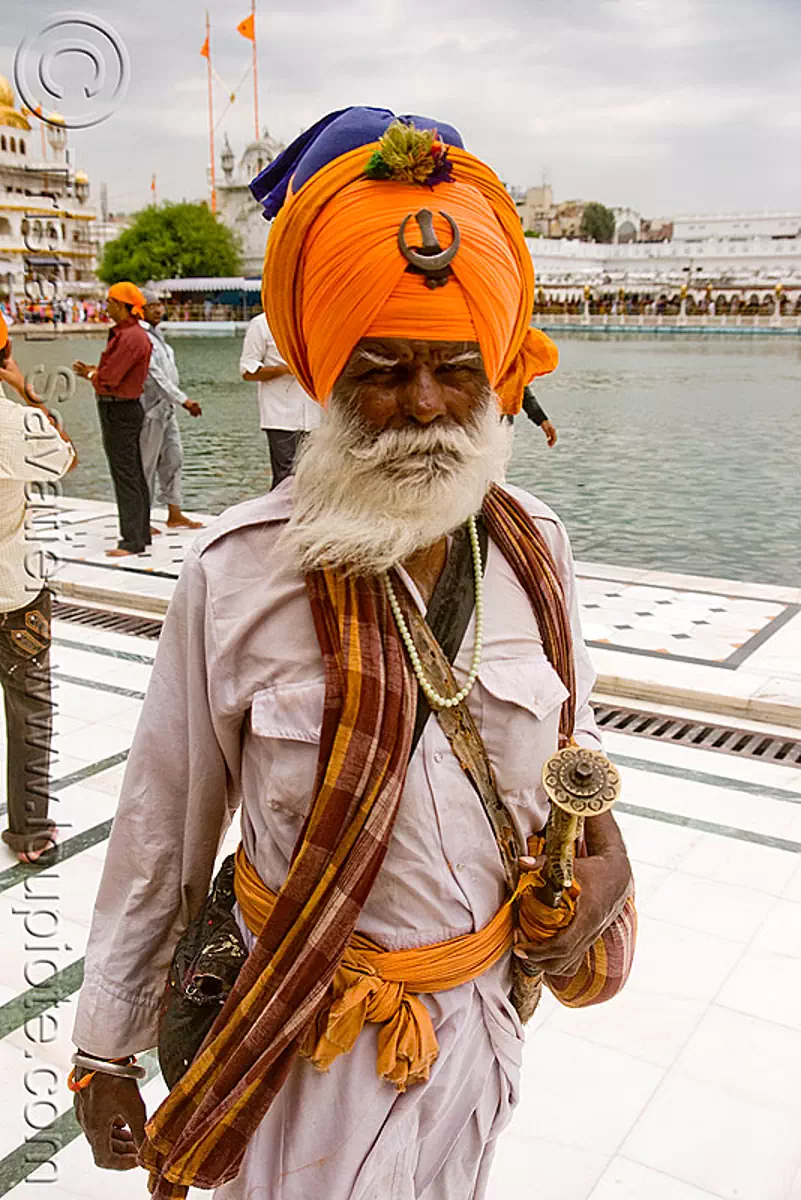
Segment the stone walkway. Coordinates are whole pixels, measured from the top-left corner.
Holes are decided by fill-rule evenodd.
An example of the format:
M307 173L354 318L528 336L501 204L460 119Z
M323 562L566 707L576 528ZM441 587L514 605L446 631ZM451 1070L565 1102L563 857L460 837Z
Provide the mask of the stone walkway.
M604 694L659 702L801 727L801 589L581 562L577 564L584 629L598 675L598 690ZM112 561L103 554L118 541L116 511L113 504L70 498L62 500L58 511L40 517L43 532L55 528L50 549L60 560L52 582L62 596L159 614L164 613L193 533L164 530L146 555Z
M611 1004L583 1011L562 1009L547 995L528 1033L520 1106L496 1156L487 1200L801 1200L801 769L611 733L605 743L625 782L620 820L635 867L641 928L633 975L625 992ZM63 838L59 862L43 873L16 867L5 847L0 847L0 1080L0 1194L23 1200L34 1181L51 1183L41 1194L64 1200L146 1200L145 1177L139 1172L111 1176L94 1168L86 1144L77 1136L64 1083L71 1047L69 1039L89 922L124 767L155 652L154 641L55 620L54 671L57 688L55 791ZM606 688L614 679L659 691L660 682L730 703L758 681L780 680L792 698L801 687L787 639L798 636L799 595L774 588L648 575L581 565L585 625ZM109 568L97 552L115 540L106 507L71 501L69 559L58 576L61 589L87 589L150 613L163 609L190 535L162 535L149 558ZM152 1077L144 1092L151 1111L165 1092L151 1059ZM238 840L234 825L224 851Z

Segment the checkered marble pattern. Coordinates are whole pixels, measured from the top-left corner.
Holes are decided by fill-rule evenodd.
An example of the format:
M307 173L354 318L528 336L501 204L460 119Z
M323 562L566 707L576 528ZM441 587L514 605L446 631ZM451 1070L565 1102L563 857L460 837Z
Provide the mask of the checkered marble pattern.
M688 706L801 726L801 588L691 576L597 562L576 563L583 624L601 692ZM194 538L194 530L166 530L166 510L154 511L152 524L162 529L145 555L109 559L105 552L117 542L117 511L112 503L64 496L53 509L37 515L43 543L56 560L51 583L63 599L158 614L166 612L185 555ZM192 512L194 518L208 524L214 517Z
M108 566L116 570L134 572L165 572L177 578L185 553L195 534L193 530L167 529L165 522L154 515L152 527L161 531L153 537L152 546L142 554L126 559L113 560L106 557L106 551L117 546L120 534L116 512L112 510L91 516L76 512L73 522L66 522L62 513L59 517L58 557L67 562L77 562Z
M664 655L706 663L740 663L771 632L773 623L787 616L792 606L760 600L592 578L579 578L579 589L582 623L585 637L589 644L647 654Z
M56 561L52 579L55 590L63 595L161 612L166 610L187 551L197 534L196 530L182 528L172 529L166 527L166 510L157 507L151 514L151 526L161 532L153 535L152 544L144 554L120 558L109 558L106 552L118 545L119 532L116 508L113 504L70 497L62 500L57 509L38 512L34 519L34 529ZM214 520L211 516L192 513L192 518L207 524Z

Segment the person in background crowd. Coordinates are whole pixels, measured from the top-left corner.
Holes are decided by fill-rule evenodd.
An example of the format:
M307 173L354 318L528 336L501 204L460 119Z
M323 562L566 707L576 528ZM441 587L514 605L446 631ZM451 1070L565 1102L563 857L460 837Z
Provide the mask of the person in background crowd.
M159 498L168 508L167 527L200 529L203 524L189 518L182 511L181 479L183 452L176 410L181 405L193 418L203 415L200 404L188 398L180 388L174 351L158 328L165 315L165 307L158 293L153 288L145 288L142 293L145 301L143 325L151 342L151 354L148 372L141 398L144 418L140 439L142 463L148 486L151 506L156 500L156 486L158 482ZM151 533L161 533L156 527L151 526Z
M272 488L276 487L292 472L298 449L305 434L320 424L320 411L297 381L279 353L263 312L250 320L245 336L240 361L240 370L243 380L258 383L258 398L261 428L265 431L268 443L272 475Z
M144 299L140 290L131 282L119 282L110 287L107 297L107 312L114 325L109 334L106 348L97 367L78 360L72 364L76 374L90 381L96 392L103 444L113 482L119 514L120 540L117 548L105 552L110 558L142 553L151 544L150 521L150 498L141 458L140 437L145 415L140 400L148 371L151 354L151 340L139 321L143 317Z
M26 522L27 505L36 490L46 504L53 496L46 490L76 464L74 448L36 395L27 387L21 370L13 358L5 319L0 315L0 679L5 701L8 828L1 835L21 863L33 863L56 847L56 824L48 817L52 728L52 707L49 659L51 600L44 576L42 552ZM25 408L5 397L2 382L14 389L29 407Z

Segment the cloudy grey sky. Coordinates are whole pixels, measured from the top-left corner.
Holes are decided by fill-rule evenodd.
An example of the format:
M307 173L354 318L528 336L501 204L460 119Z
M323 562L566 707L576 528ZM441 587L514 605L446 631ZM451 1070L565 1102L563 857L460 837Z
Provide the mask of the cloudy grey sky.
M508 183L537 185L546 171L557 199L577 197L630 206L650 217L692 211L801 208L801 0L258 0L261 120L285 142L326 111L355 102L446 118L461 129L468 148L487 159ZM160 199L204 196L208 138L205 62L200 55L205 23L203 0L93 0L78 4L112 23L128 47L132 78L126 100L111 120L70 137L78 164L89 172L94 187L106 180L112 209L131 210L149 202L151 176L155 171ZM209 0L214 67L231 87L249 66L250 44L235 31L251 0ZM15 49L23 37L72 4L39 0L5 0L0 25L0 72L11 76ZM218 141L226 131L238 155L253 132L250 80L219 124ZM62 55L66 86L73 86L85 64ZM215 84L216 117L222 116L227 97Z

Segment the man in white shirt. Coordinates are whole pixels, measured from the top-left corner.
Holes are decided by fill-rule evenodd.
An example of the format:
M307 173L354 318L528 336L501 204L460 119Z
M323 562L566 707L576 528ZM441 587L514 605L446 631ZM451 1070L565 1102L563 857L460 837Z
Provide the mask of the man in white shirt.
M0 315L0 381L8 383L30 407L23 407L6 398L0 382L0 683L4 691L7 743L7 789L8 827L1 836L21 862L34 862L55 845L55 825L48 817L50 747L52 732L52 710L49 663L51 599L46 585L44 556L25 520L29 502L45 503L56 493L53 485L75 462L74 448L26 385L21 370L12 357L5 321Z
M317 427L320 422L320 410L299 384L278 351L265 315L261 313L250 321L244 340L240 361L240 372L244 381L257 382L261 428L266 432L270 454L273 489L292 472L297 451L305 433Z

